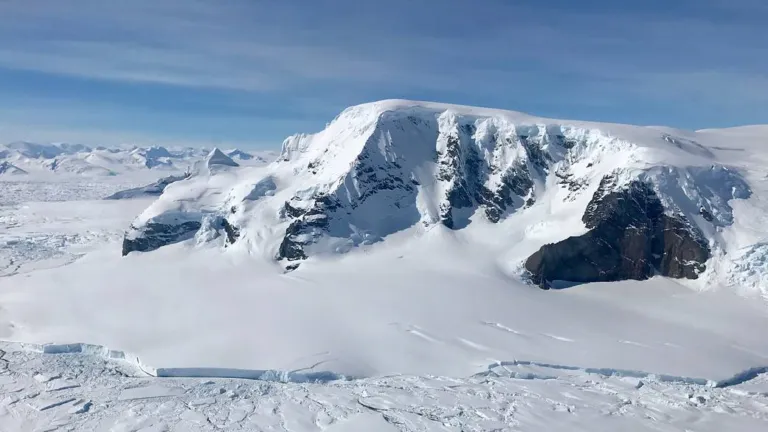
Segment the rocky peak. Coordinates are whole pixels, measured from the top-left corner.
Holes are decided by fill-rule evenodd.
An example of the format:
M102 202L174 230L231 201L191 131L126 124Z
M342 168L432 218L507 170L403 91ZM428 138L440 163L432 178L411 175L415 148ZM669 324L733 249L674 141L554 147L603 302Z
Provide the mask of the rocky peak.
M237 167L240 165L235 162L232 159L217 148L214 148L208 155L205 161L206 165L209 169L215 166L222 166Z
M546 288L559 281L578 282L613 281L630 279L641 280L657 275L678 278L696 279L706 268L706 264L711 256L711 247L703 233L727 219L730 212L727 200L749 197L749 189L744 181L725 167L675 169L664 167L643 172L629 182L622 180L619 173L604 176L581 218L589 232L551 244L545 245L526 260L525 267L534 283ZM716 178L728 187L715 188L701 179Z

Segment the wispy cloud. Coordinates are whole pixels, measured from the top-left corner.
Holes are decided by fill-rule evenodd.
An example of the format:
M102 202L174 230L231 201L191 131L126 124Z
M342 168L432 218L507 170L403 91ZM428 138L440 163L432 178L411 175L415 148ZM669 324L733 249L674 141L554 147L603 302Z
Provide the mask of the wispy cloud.
M134 131L123 131L112 129L88 128L68 128L57 125L35 123L31 124L0 122L0 141L5 143L17 141L28 141L44 143L56 143L60 142L77 143L93 146L111 146L134 145L146 146L159 145L173 147L222 147L257 148L274 147L275 143L267 142L188 138L170 135L156 134L146 134Z
M188 89L189 97L207 99L212 91L249 93L254 103L269 106L298 104L313 113L316 123L333 115L328 112L348 104L384 97L429 98L534 111L539 114L575 117L589 116L604 120L664 122L664 118L635 114L631 107L656 106L665 102L679 107L654 111L658 117L676 114L687 102L695 101L702 120L725 108L730 110L724 123L765 120L764 95L768 93L765 72L768 68L768 42L765 35L768 8L763 0L651 0L639 2L547 0L477 0L469 3L456 0L393 0L384 3L353 0L311 1L265 0L134 0L127 3L97 0L0 0L0 70L26 71L129 85L169 86ZM690 125L693 114L683 122L671 117L666 123Z
M618 75L627 70L657 72L670 70L733 67L764 70L767 50L763 27L746 23L697 18L665 11L608 8L570 7L554 8L527 2L478 1L469 6L459 1L395 1L377 5L349 0L328 3L240 0L221 2L197 0L135 0L131 2L12 0L0 3L0 15L6 18L0 32L0 66L97 78L260 91L309 86L319 81L421 85L446 87L464 81L474 70L492 67L511 73L538 73L541 66L570 70L583 74ZM754 2L743 0L729 2L703 0L691 3L687 14L694 17L697 10L723 13L737 8L740 1L753 8ZM612 2L587 2L606 6Z
M318 131L320 126L317 122L302 120L300 116L268 113L262 116L257 113L251 115L221 114L207 112L197 113L185 111L177 112L158 112L137 107L123 106L118 102L83 102L76 100L58 100L33 98L13 102L11 106L0 105L0 143L16 141L82 143L90 146L133 144L137 145L234 146L248 148L277 148L289 131ZM265 128L264 124L269 124L272 128Z

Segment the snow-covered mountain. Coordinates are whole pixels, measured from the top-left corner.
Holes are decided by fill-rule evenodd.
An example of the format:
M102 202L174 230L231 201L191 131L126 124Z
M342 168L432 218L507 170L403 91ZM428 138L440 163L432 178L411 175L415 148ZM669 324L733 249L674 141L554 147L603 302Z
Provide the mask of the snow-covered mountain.
M247 161L254 159L254 158L263 162L268 161L262 157L264 156L250 154L239 149L227 150L226 155L235 160Z
M332 256L387 240L417 241L435 230L493 250L504 272L529 279L544 288L564 283L646 279L657 274L677 278L708 280L744 247L758 248L768 240L765 231L747 240L737 232L741 224L734 212L735 201L746 215L757 214L765 187L765 164L750 158L756 138L734 143L718 131L689 132L669 129L546 119L516 112L411 101L389 100L347 108L321 133L287 137L278 160L267 167L201 175L170 185L159 199L133 222L123 246L123 253L149 250L194 236L208 240L217 238L296 268L301 261Z
M206 158L205 163L206 168L213 169L217 166L236 167L240 165L233 161L231 157L225 154L220 150L218 148L214 148L208 155Z
M150 170L180 173L191 169L196 163L205 159L210 150L201 148L168 148L160 146L142 147L97 147L93 148L78 144L59 143L55 144L43 144L24 142L16 142L0 146L0 163L10 172L48 175L53 174L64 174L80 176L109 176ZM276 156L271 152L264 152L255 156L237 149L229 151L239 159L253 165L265 163Z
M3 180L0 203L0 340L0 355L8 370L0 372L0 391L11 395L0 415L0 429L48 428L53 418L67 428L243 429L372 430L372 426L346 421L361 414L375 416L394 430L551 430L554 422L566 430L654 429L661 414L672 430L761 429L767 418L750 414L766 390L768 342L758 329L768 327L768 314L759 294L768 295L768 153L764 152L768 127L693 131L544 119L513 112L407 101L385 101L347 109L320 133L290 137L272 164L250 164L219 151L188 151L199 159L184 176L144 165L139 174L73 181ZM593 280L646 279L586 284L570 289L538 290ZM98 199L128 188L111 200Z

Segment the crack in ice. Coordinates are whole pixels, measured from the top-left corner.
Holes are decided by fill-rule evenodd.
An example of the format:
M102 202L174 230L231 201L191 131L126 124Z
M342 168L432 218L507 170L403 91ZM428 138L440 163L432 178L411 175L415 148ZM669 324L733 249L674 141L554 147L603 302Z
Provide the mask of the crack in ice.
M20 343L21 348L50 355L65 354L80 354L101 357L109 361L125 361L135 366L149 376L160 378L228 378L287 383L327 383L339 381L354 381L365 378L349 376L329 371L311 371L323 362L319 362L309 367L288 371L269 369L243 369L208 367L154 368L142 363L138 356L118 350L113 350L101 345L82 343L58 344L36 344ZM716 388L726 388L746 383L768 372L768 366L756 366L738 372L728 378L719 380L657 373L636 370L601 367L585 367L524 360L512 360L495 362L487 366L486 370L472 376L479 377L503 376L520 379L558 379L557 375L548 375L530 371L515 371L510 367L535 367L557 371L569 371L606 377L628 377L670 383L678 383ZM0 362L4 362L5 351L0 350ZM500 375L495 368L502 368L505 372Z

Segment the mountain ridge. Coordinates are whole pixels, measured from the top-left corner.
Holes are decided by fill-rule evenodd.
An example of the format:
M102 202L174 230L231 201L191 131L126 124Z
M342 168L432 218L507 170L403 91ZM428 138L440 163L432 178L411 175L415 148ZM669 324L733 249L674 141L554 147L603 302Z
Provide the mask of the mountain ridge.
M93 147L77 144L61 143L45 144L17 141L0 146L0 163L6 163L33 175L70 175L90 177L111 176L148 170L164 171L170 173L181 173L190 169L195 163L204 159L210 151L204 148L149 146L144 147L128 146L109 147L101 146ZM273 157L271 152L258 152L254 155L239 149L233 149L228 152L235 154L241 160L249 164L263 164Z

